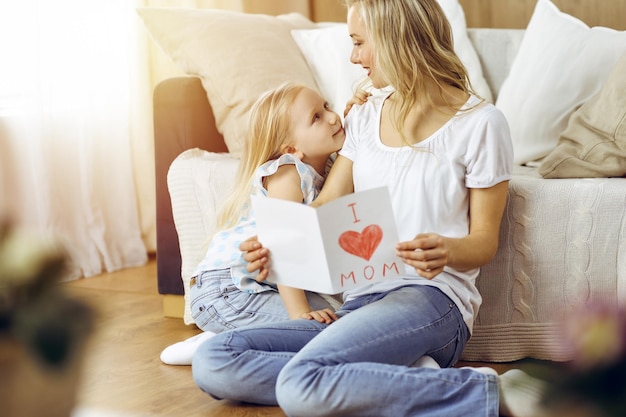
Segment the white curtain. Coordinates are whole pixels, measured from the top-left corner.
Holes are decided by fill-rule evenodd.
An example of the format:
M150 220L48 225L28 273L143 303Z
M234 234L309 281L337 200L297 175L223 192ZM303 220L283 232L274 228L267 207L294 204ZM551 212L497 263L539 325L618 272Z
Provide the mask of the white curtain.
M19 225L62 240L70 252L72 264L67 280L144 264L156 247L154 160L152 117L152 92L155 85L164 78L183 74L151 41L136 12L137 7L172 7L219 8L249 12L274 14L296 11L306 14L309 8L306 0L0 0L0 219L9 217Z
M124 0L3 0L0 4L0 215L11 218L19 225L62 240L70 252L73 267L66 278L71 279L143 264L147 261L147 248L143 241L138 199L152 198L153 190L137 193L137 177L133 169L133 152L151 153L150 85L147 50L142 41L132 1ZM153 222L149 215L144 221Z

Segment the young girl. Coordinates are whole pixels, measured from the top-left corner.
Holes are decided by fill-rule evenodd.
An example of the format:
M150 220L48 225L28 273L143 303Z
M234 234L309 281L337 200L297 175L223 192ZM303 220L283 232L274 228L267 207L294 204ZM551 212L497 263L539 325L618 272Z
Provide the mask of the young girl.
M289 416L498 416L498 410L507 415L535 415L538 397L524 386L522 400L511 394L510 381L521 374L514 372L499 376L491 369L453 368L470 336L481 300L475 284L480 267L491 260L497 249L499 228L511 175L513 155L507 122L500 111L473 94L467 72L454 52L450 25L436 0L347 0L349 33L354 45L351 61L364 67L374 88L392 87L388 93L369 97L363 105L353 107L346 119L346 141L315 204L320 204L354 191L381 186L388 186L400 237L396 252L407 268L403 276L344 292L344 302L332 324L304 320L247 327L220 334L201 345L193 359L193 375L198 386L212 396L262 404L278 404ZM267 273L269 253L256 241L243 244L250 271L261 269L257 279L262 280ZM430 356L437 364L417 367L415 362Z
M218 218L218 232L212 237L205 257L198 266L190 284L189 292L191 313L196 324L204 333L168 348L160 355L163 362L171 364L189 364L194 350L200 342L216 333L254 323L268 323L299 318L329 323L336 319L330 298L298 289L257 282L247 270L239 246L243 240L256 234L256 226L250 203L250 195L254 194L309 204L316 198L322 186L331 155L340 149L345 138L340 117L330 109L324 99L316 92L306 87L293 84L285 84L261 96L252 109L245 147L232 194L224 203Z

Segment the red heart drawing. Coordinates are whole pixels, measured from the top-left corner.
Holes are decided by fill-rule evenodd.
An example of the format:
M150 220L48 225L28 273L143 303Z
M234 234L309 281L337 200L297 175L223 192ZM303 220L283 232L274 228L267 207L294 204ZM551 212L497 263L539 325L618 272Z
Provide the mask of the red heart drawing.
M347 231L341 234L339 238L339 245L344 251L369 261L383 237L383 230L377 225L370 225L365 227L361 233L353 231Z

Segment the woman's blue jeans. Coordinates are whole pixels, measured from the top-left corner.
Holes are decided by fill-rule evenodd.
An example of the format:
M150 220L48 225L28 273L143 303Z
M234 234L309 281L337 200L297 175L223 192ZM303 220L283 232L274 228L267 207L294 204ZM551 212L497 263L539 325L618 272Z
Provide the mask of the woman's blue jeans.
M341 318L330 326L304 319L271 324L249 326L217 335L200 346L193 359L193 374L195 382L201 389L214 397L268 405L279 405L288 416L320 416L399 417L412 416L437 417L498 416L497 378L469 369L448 368L458 360L469 336L467 328L458 309L449 298L432 286L407 286L393 291L365 296L344 304L338 312ZM418 368L410 366L425 354L434 358L444 369Z

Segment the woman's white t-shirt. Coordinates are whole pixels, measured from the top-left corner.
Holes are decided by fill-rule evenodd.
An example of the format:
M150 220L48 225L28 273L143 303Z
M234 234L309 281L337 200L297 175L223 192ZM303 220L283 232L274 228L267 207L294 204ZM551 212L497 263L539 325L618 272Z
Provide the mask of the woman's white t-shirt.
M355 192L386 185L389 189L400 241L412 240L417 234L431 232L450 237L465 237L469 231L469 188L488 188L511 178L513 152L508 125L504 115L490 103L481 103L477 97L471 96L464 108L474 108L459 112L432 135L414 146L390 147L383 144L379 135L382 105L389 94L370 97L362 106L355 106L345 120L346 139L340 154L353 162L353 176ZM346 301L365 294L387 291L405 285L419 284L435 286L451 298L459 308L470 331L482 300L475 285L479 269L460 272L448 267L432 281L419 277L413 267L406 265L406 274L398 278L347 291L343 296Z

